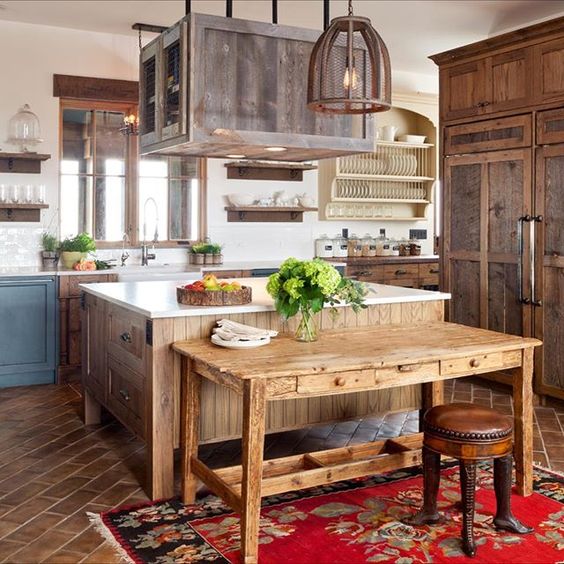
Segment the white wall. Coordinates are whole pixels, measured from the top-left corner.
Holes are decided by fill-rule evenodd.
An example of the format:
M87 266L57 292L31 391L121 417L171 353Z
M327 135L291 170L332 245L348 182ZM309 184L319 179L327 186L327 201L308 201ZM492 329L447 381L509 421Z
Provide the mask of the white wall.
M28 103L40 119L44 141L36 150L53 155L51 159L42 163L42 175L2 174L0 183L15 184L45 184L50 208L42 213L42 223L0 223L0 266L39 264L39 236L45 228L58 229L58 139L59 99L52 96L53 73L133 80L138 80L138 38L11 22L0 21L0 52L3 56L0 86L0 147L4 150L16 150L6 142L8 121L21 105ZM290 255L306 258L313 255L313 240L321 233L336 234L343 226L360 236L366 232L377 233L380 227L385 227L390 236L406 237L409 227L427 227L431 233L431 225L376 222L334 222L318 221L316 213L305 213L303 224L228 224L226 218L224 195L238 190L260 195L269 195L278 190L284 190L288 196L304 192L317 198L317 171L305 172L303 182L270 182L227 180L223 161L211 159L208 164L208 193L209 235L225 245L225 260L251 260L282 259ZM436 79L425 75L396 71L393 76L402 91L423 92L436 91ZM159 261L181 262L186 260L186 250L170 249L157 251ZM102 256L119 256L119 251L98 253ZM423 252L431 252L430 239ZM133 253L132 260L138 260L138 253Z
M63 74L132 80L138 80L138 51L137 38L10 22L0 21L0 50L2 61L0 85L0 147L4 150L20 150L5 142L7 135L8 121L25 102L39 116L44 142L36 147L38 152L51 154L53 158L42 163L42 174L1 174L0 183L15 184L45 184L47 188L47 202L51 207L42 213L42 223L0 223L0 266L39 264L39 238L43 229L49 227L57 228L59 147L58 139L59 99L52 96L53 88L53 74Z

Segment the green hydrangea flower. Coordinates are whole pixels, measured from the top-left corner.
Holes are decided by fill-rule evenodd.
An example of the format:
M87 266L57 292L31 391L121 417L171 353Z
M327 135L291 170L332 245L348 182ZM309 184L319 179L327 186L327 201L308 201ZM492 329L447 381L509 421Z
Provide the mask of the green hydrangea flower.
M302 287L303 289L304 284L304 280L296 278L290 278L283 283L283 288L293 300L298 300L301 296L300 291Z

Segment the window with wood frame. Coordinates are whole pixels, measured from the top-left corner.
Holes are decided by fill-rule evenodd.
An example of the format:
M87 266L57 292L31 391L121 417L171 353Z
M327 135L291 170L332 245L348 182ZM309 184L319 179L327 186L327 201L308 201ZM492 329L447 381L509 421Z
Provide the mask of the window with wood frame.
M192 157L138 156L138 136L125 135L121 132L124 116L137 113L137 104L127 101L106 101L91 99L61 97L60 106L60 235L66 237L85 231L93 235L99 248L120 245L125 235L132 246L157 238L157 244L161 246L196 240L205 236L204 160ZM126 82L100 79L81 79L98 82ZM62 78L80 80L80 76Z

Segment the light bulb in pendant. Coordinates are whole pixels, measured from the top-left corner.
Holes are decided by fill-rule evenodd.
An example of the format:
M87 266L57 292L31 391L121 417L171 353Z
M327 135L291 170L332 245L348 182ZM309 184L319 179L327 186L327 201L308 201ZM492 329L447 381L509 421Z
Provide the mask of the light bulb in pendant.
M353 62L352 68L350 68L348 64L346 68L343 81L343 85L346 90L353 89L357 88L357 76L356 69Z

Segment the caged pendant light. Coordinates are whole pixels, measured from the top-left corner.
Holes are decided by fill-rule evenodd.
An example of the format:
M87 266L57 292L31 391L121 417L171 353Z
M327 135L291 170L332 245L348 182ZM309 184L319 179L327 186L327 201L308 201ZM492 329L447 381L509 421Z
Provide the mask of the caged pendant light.
M308 81L308 107L314 111L339 114L359 114L386 111L391 108L391 74L388 50L382 39L372 26L369 18L354 16L352 6L352 0L348 1L348 15L334 18L315 44L310 59Z

